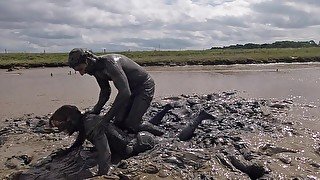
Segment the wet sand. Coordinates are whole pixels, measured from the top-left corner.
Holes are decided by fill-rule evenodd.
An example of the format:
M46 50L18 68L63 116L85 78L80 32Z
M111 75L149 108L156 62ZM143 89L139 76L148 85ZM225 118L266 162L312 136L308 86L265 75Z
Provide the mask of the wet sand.
M163 67L146 67L157 84L155 98L160 99L164 97L185 94L207 94L226 91L236 91L238 96L248 99L270 99L287 100L292 103L289 110L276 118L284 122L283 132L279 132L281 136L275 138L266 133L244 134L240 136L254 151L264 144L268 143L287 148L299 150L295 155L287 154L279 154L285 157L269 156L262 156L272 169L277 169L279 179L284 178L296 177L300 173L308 174L310 179L319 177L319 167L310 168L309 164L312 160L319 164L319 157L315 153L315 149L320 148L319 140L320 136L319 110L320 84L320 64L316 63L308 64L279 64L257 65L209 66ZM97 84L92 77L72 73L68 75L70 68L39 68L35 69L26 69L10 72L0 70L0 117L2 122L9 118L6 123L1 123L1 126L18 123L23 123L28 119L35 123L47 118L46 114L50 113L63 104L73 104L82 109L94 105L97 100L99 89ZM46 156L59 147L67 147L73 138L61 137L54 138L50 135L33 133L28 131L21 133L19 128L14 134L7 137L5 144L1 148L0 176L7 175L10 171L4 165L8 158L27 153L32 159L33 164L40 158ZM282 161L293 160L291 165L279 162ZM113 88L112 100L117 91ZM29 169L27 165L18 170Z

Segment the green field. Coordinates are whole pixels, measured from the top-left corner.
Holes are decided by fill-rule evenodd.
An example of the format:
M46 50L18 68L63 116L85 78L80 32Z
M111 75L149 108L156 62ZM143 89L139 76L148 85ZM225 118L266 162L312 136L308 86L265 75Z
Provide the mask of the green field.
M287 62L320 62L320 47L314 47L310 48L290 48L268 49L226 49L204 50L171 51L145 51L123 52L116 52L125 55L142 65L150 66L163 65L207 65L230 64L262 63ZM66 66L67 62L68 53L13 53L2 53L0 56L0 68L7 68L20 66L27 67L39 67L43 66L47 67Z

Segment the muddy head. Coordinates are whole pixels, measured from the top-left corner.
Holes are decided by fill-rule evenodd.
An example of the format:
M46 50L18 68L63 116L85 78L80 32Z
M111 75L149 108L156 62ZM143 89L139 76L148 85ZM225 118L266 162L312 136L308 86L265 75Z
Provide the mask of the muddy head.
M68 59L68 65L76 71L77 71L82 75L86 74L93 75L94 72L96 68L95 65L97 63L95 63L98 57L88 50L86 50L79 48L75 48L70 51Z
M86 62L86 57L87 59L86 55L85 50L84 50L80 48L75 48L70 51L68 59L68 63L69 67L74 68L79 65L81 64L85 64Z
M50 118L49 121L49 125L52 127L57 127L60 132L62 131L66 131L70 134L71 133L69 129L70 126L71 128L72 122L72 121L77 119L81 118L81 113L77 107L76 106L68 105L63 105L63 106L57 109Z

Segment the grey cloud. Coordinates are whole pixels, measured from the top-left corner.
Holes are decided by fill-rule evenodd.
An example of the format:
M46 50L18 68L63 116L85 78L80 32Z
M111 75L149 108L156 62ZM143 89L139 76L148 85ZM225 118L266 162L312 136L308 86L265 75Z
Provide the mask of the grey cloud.
M276 27L283 28L304 28L309 26L318 25L320 24L320 19L319 15L314 14L310 13L307 12L302 9L297 9L285 4L285 2L281 1L268 1L257 4L254 4L251 9L257 13L256 20L256 22L259 22L265 24L269 24Z
M72 1L73 0L47 0L48 3L51 3L61 7L66 7L70 6L70 5Z
M71 39L73 40L67 39L63 39L59 40L53 39L46 39L44 42L43 39L38 39L27 37L25 37L25 38L29 44L33 44L37 45L41 47L45 47L58 46L64 47L62 46L72 45L77 42L83 44L81 41L81 39Z
M125 39L122 39L122 41L135 43L142 47L148 48L151 49L158 49L160 45L161 50L162 49L177 49L181 48L184 49L194 45L190 40L181 39L171 38L162 38L148 39L129 38Z
M30 24L26 22L14 22L4 21L0 21L0 29L16 29L18 31L20 29L24 29L30 27Z
M209 25L210 24L212 24L213 27L218 24L224 26L230 26L234 27L245 28L249 27L247 23L248 17L244 16L223 16L215 19L208 20Z
M84 28L100 27L94 22L90 22L83 20L79 14L83 13L86 7L81 8L73 6L75 5L70 3L64 3L66 4L56 2L54 3L48 3L44 1L35 0L31 3L26 0L22 1L12 0L14 1L0 1L0 23L5 22L16 23L14 22L23 23L43 23L43 25L48 24L67 24L72 25L76 27L86 27ZM101 25L101 27L105 27L105 25Z
M51 39L73 39L79 36L71 35L64 34L61 32L40 32L29 30L27 31L22 31L23 34L28 36L36 38Z
M284 39L292 40L305 38L309 41L310 36L306 32L313 34L316 41L320 38L317 28L320 24L320 13L303 9L288 5L287 3L296 3L315 8L320 7L320 0L308 0L302 1L294 0L282 1L270 0L255 4L249 2L251 11L242 16L234 16L228 15L222 16L212 15L205 20L202 13L191 13L187 11L178 11L182 9L188 9L189 4L174 0L167 0L157 1L161 6L158 11L150 1L146 2L139 1L93 0L88 1L80 0L12 0L10 1L0 1L0 38L1 42L0 49L14 49L18 51L26 49L38 51L44 48L53 51L64 51L69 50L73 47L86 47L98 51L106 47L108 51L137 50L151 50L160 46L163 49L196 49L209 48L215 44L222 45L251 42L261 43ZM219 8L223 3L236 4L238 0L219 0L215 1L205 0L193 0L189 2L204 8ZM153 12L147 8L154 8ZM187 7L181 7L184 3ZM171 13L174 9L178 10ZM193 17L199 14L199 17Z
M89 0L91 1L86 1L86 6L90 7L94 7L100 10L116 14L122 14L127 13L129 12L127 8L123 7L125 6L127 6L131 3L128 1L117 1L115 6L115 2L105 1L93 0Z
M175 30L178 29L182 29L186 31L207 31L224 29L233 28L231 27L240 28L250 28L248 20L251 17L243 16L219 16L213 19L207 19L206 21L202 22L195 22L197 21L189 22L181 22L177 24L172 24L168 25L167 29Z
M316 5L320 6L320 1L318 0L302 0L304 1L298 0L289 0L289 2L300 3L302 3L312 5Z
M206 1L198 0L192 0L192 2L200 4L205 4L205 5L207 4L213 6L221 5L227 3L235 1L236 0L220 0L210 1L204 0Z
M45 3L45 1L35 1L31 3L27 1L0 1L0 21L5 22L18 22L25 23L30 22L28 23L36 22L51 23L58 24L69 23L78 21L76 17L72 16L67 10L62 9L51 3Z

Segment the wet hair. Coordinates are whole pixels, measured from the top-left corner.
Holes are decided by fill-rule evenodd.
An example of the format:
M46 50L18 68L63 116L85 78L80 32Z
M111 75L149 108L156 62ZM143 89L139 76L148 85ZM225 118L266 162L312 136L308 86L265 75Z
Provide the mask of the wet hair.
M78 116L82 114L76 106L68 105L63 105L63 106L57 109L52 115L49 120L49 124L51 127L55 127L60 126L57 128L65 130L69 128L72 124L71 120L72 121L75 118L80 117Z

